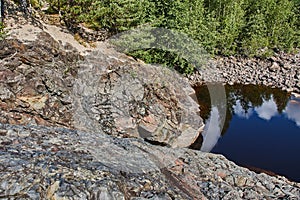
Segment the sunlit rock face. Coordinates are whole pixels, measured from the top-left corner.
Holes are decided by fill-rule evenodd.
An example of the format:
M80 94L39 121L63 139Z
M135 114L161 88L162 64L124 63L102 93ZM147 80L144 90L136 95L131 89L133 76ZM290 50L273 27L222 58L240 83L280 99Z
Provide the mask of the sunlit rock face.
M63 44L57 41L49 34L41 30L32 33L32 40L8 39L0 43L0 55L3 60L0 69L0 104L1 108L0 115L0 123L27 124L53 126L59 126L94 131L103 131L108 134L123 137L141 137L147 140L174 147L187 147L197 138L204 125L201 118L198 114L199 110L197 102L192 97L194 93L187 80L175 72L161 66L146 65L116 51L106 44L102 43L92 51L86 52L84 56L69 44Z
M53 126L57 126L72 127L72 115L71 96L73 85L77 71L77 67L76 62L82 58L77 50L69 46L62 46L47 33L41 31L31 35L35 35L35 40L23 42L17 39L8 39L0 42L0 53L1 57L0 76L0 123L19 124L29 124Z
M162 145L166 145L174 147L187 147L194 142L202 130L204 125L201 118L198 113L199 107L196 101L191 97L196 94L187 81L175 72L166 68L159 66L147 65L141 62L138 62L106 46L101 46L84 59L79 65L78 77L74 86L75 112L74 118L76 122L77 128L85 130L102 130L108 134L124 137L141 137L150 142L157 142Z
M199 110L197 102L191 97L195 95L187 80L175 72L160 66L147 65L116 51L105 43L97 43L96 48L89 48L88 44L84 47L63 27L55 27L41 22L42 26L38 26L24 19L19 12L15 12L18 8L12 2L8 2L7 7L10 11L9 15L17 15L13 18L8 17L6 21L9 38L0 42L0 56L1 60L0 73L0 123L32 125L58 126L104 133L120 137L141 137L150 142L173 147L187 147L197 138L204 125L201 118L198 114Z

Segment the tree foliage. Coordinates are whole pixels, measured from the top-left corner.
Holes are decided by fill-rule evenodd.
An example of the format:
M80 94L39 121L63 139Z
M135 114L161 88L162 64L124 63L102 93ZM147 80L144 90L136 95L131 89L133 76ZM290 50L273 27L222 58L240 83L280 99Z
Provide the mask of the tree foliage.
M275 50L280 50L291 51L296 48L299 48L300 40L300 0L60 0L50 1L52 6L61 11L65 20L71 20L76 23L84 23L90 27L96 29L106 29L112 32L118 32L130 29L143 24L148 24L155 27L162 27L179 31L186 34L198 42L209 52L215 54L228 55L265 56L271 54ZM137 54L146 56L148 60L152 53L156 60L158 54L153 50L147 50L147 53L135 52ZM160 58L168 60L171 54L166 52L160 52Z
M104 28L114 32L119 31L123 31L141 24L151 21L151 17L148 12L152 10L151 3L147 0L95 0L58 0L54 1L49 1L52 6L57 10L62 11L63 17L67 20L79 23L83 22L90 27L94 29L99 29Z

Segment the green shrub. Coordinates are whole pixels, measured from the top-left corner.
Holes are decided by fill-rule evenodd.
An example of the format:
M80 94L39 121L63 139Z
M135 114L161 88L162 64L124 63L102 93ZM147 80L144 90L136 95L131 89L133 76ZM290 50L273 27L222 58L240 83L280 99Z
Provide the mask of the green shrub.
M193 72L194 68L186 59L182 58L177 54L173 52L167 51L160 49L145 49L143 50L139 50L128 53L130 55L136 58L138 58L148 63L160 64L166 67L172 68L179 72L183 74L189 74Z
M61 10L65 19L77 23L84 23L95 30L104 28L114 33L134 28L141 25L146 24L156 27L162 27L179 31L186 34L205 48L208 52L213 54L230 55L242 54L248 56L267 56L272 54L274 49L284 50L288 52L299 47L300 41L300 0L189 0L71 0L61 0L49 1L56 10ZM133 52L132 55L151 61L157 61L159 57L166 60L177 59L174 55L164 51L155 50L145 50L145 52L139 51ZM177 60L168 64L172 65L190 67L185 64L178 64Z

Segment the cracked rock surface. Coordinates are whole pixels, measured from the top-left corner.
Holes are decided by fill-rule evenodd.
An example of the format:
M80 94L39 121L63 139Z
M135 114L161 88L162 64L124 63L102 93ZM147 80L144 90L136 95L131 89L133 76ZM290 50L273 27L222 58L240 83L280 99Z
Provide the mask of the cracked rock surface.
M151 145L140 139L128 138L116 138L103 133L84 132L62 128L35 126L0 125L0 198L5 199L143 199L270 199L299 199L300 191L300 185L289 181L282 177L273 177L263 174L257 174L246 169L239 167L222 156L182 148L176 149Z
M169 69L137 62L122 54L117 52L113 49L102 46L92 53L79 63L78 77L74 85L74 98L77 104L75 106L75 120L78 129L91 130L101 130L108 134L123 137L142 137L149 141L158 142L164 145L175 147L187 147L193 143L203 128L203 123L198 113L199 109L197 103L192 97L195 93L188 83L188 81Z
M1 59L0 64L0 120L1 123L17 124L33 124L72 127L71 119L72 115L71 110L71 104L70 93L77 71L75 62L81 58L76 50L72 48L69 50L64 47L60 47L59 43L52 38L49 34L42 32L37 34L37 41L25 43L15 39L5 40L0 42L0 55Z
M6 124L27 124L53 126L60 126L93 132L102 131L108 134L120 137L141 137L148 141L174 147L187 147L194 142L203 128L204 124L199 114L199 106L193 97L195 94L188 81L169 69L144 64L116 51L105 43L100 43L97 48L87 50L77 49L69 43L56 41L49 33L38 27L26 23L21 33L25 36L20 36L19 29L13 29L8 39L0 42L0 50L1 63L0 70L0 104L1 108L0 117L0 122ZM32 39L28 40L28 35L32 35ZM58 37L60 34L56 32L54 36Z

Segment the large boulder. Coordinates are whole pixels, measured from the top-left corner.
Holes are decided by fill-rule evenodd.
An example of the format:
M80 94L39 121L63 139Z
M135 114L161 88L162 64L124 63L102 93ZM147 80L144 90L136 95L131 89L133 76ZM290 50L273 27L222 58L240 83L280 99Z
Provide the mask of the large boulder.
M78 77L74 86L75 112L75 124L79 130L102 130L108 134L126 137L140 137L144 138L148 141L157 142L163 145L168 145L174 147L187 147L195 141L202 129L204 125L199 113L199 106L193 97L195 93L186 79L182 77L174 71L160 66L148 65L137 61L108 47L104 42L98 49L93 52L79 63Z

